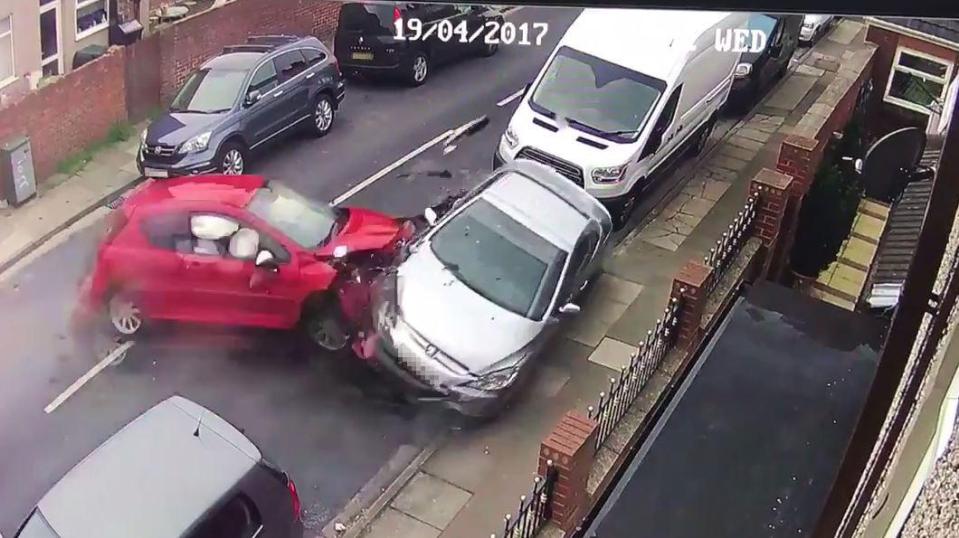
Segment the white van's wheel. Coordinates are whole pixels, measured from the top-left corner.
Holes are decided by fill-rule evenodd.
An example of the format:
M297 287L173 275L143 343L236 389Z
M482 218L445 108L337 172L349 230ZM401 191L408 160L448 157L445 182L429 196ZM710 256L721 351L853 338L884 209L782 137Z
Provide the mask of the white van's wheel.
M715 124L716 119L710 119L704 126L699 134L698 134L692 150L694 155L700 155L705 149Z

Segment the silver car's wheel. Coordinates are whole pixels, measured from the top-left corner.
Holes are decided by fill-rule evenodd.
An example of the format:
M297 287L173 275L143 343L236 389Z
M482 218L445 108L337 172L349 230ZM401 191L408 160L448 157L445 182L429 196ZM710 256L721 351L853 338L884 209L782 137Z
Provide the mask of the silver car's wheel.
M109 302L108 309L111 323L114 329L119 333L126 336L130 336L136 334L143 326L143 317L140 308L131 300L119 294L112 297Z
M324 96L320 96L317 100L313 111L314 127L315 133L319 136L323 136L329 131L333 124L335 112L333 106L328 97Z
M239 175L243 174L245 167L245 161L242 151L236 147L230 147L224 152L221 164L221 170L224 175Z

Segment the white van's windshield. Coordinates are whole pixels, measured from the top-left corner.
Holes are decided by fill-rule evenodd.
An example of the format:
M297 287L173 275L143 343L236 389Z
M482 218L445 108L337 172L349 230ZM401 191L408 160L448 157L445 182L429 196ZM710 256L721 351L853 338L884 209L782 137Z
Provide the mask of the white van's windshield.
M587 54L564 46L555 55L529 102L531 108L540 113L558 119L567 121L573 127L613 141L634 141L638 136L666 86L665 82Z

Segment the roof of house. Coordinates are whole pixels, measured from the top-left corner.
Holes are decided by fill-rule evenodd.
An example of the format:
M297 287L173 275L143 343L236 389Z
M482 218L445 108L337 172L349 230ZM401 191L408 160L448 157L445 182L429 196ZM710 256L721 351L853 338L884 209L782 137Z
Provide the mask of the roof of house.
M906 28L925 34L959 44L959 20L951 19L917 18L883 17L876 17L876 19L887 23Z
M754 285L731 309L680 387L666 410L586 529L586 538L629 538L647 536L736 538L746 536L785 537L810 537L823 510L875 374L882 335L881 325L872 317L853 313L769 282Z

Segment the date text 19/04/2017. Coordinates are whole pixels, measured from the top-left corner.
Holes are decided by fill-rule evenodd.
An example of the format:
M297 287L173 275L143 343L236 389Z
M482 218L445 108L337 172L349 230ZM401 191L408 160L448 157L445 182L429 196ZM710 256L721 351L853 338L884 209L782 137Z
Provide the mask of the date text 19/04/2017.
M424 25L422 21L415 18L409 19L397 19L394 25L396 38L414 41L422 41L433 38L443 42L458 41L462 43L474 43L481 39L488 45L510 44L529 45L541 45L544 37L548 31L548 23L541 22L513 24L512 22L487 21L481 26L471 28L465 20L455 24L449 20L442 20L432 24Z

